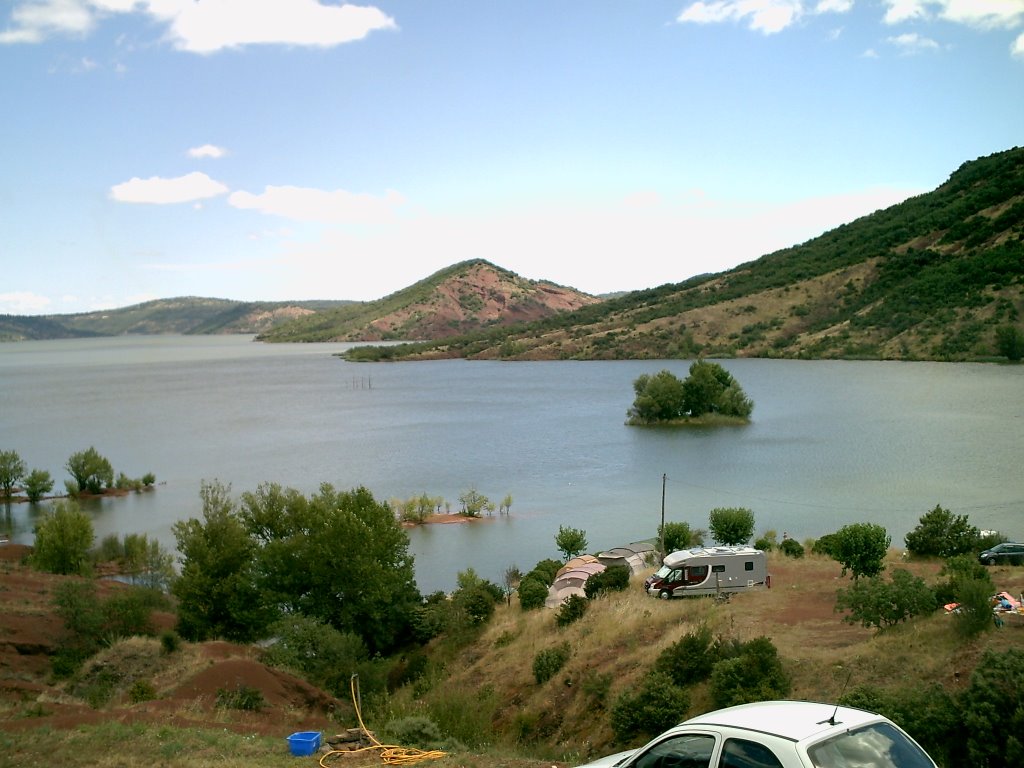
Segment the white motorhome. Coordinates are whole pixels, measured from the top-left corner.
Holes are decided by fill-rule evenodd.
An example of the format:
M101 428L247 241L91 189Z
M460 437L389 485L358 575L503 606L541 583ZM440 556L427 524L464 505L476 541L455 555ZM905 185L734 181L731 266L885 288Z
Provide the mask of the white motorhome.
M765 552L749 546L717 546L713 547L701 547L673 552L664 558L662 567L654 574L645 580L644 587L648 594L665 599L682 596L723 596L752 589L770 587L770 577L767 572Z

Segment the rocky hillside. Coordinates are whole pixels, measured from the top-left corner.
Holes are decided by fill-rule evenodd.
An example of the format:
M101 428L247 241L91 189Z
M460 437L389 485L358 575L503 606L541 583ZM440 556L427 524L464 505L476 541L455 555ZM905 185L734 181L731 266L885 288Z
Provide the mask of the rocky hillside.
M0 316L0 341L136 334L256 334L299 317L349 303L342 301L250 302L201 297L178 297L155 300L123 308L84 313L42 316Z
M377 301L354 304L302 317L261 334L258 338L264 341L339 341L438 340L487 328L501 327L545 319L598 303L601 299L546 281L528 279L479 259L459 263L440 271L417 283Z
M475 333L439 344L357 351L357 359L455 357L523 359L633 359L705 356L967 360L998 358L1002 355L997 333L1012 329L1024 338L1024 149L1018 148L963 164L940 188L837 228L803 244L773 253L729 271L628 294L566 314L497 333Z

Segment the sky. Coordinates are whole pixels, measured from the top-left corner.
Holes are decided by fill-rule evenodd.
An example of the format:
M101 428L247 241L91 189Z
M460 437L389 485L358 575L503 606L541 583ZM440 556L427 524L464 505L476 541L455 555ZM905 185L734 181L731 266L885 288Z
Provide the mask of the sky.
M734 267L940 185L964 162L1024 144L1024 0L723 0L567 1L397 0L359 6L319 0L0 0L0 313L35 315L94 311L181 295L243 300L378 299L462 260L482 258L529 279L548 280L593 294L648 288Z

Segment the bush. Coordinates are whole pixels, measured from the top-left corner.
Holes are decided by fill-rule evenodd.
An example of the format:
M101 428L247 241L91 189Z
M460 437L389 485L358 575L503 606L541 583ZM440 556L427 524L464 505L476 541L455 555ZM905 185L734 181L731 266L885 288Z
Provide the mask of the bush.
M587 598L593 599L606 592L625 591L629 586L631 572L629 568L625 566L614 565L597 574L590 576L584 584L584 592Z
M540 651L536 655L533 662L533 673L537 683L542 684L552 678L567 662L571 655L571 649L568 642L564 642Z
M983 654L972 675L969 687L962 693L959 703L964 725L967 759L958 764L977 766L1024 766L1024 746L1021 735L1024 731L1024 655L1015 649L1002 652L988 650Z
M946 558L971 553L976 549L980 535L979 529L969 524L967 515L956 515L938 505L935 508L921 517L918 524L904 539L909 553L918 556L932 556Z
M546 559L538 562L527 576L535 576L547 587L552 585L556 577L557 573L562 567L563 563L553 559Z
M578 620L583 618L588 607L588 599L579 595L573 594L566 599L559 608L555 617L557 627L564 627Z
M783 540L780 546L780 549L784 555L798 559L804 557L805 551L804 547L797 541L791 538Z
M525 610L534 610L544 607L548 594L548 587L534 576L528 575L520 584L518 590L521 608Z
M60 501L56 504L52 512L44 516L36 526L36 538L31 562L37 569L62 575L83 574L88 566L88 554L93 542L93 527L90 517L82 512L76 503Z
M653 672L647 676L639 690L635 693L628 690L617 696L611 710L610 719L615 741L622 743L631 741L640 736L653 736L673 726L684 718L690 705L689 692L675 684L665 673Z
M953 616L957 633L965 639L973 638L992 628L996 625L996 618L993 613L991 597L993 593L990 580L967 579L958 583L957 606Z
M738 656L725 659L716 663L712 671L709 688L716 707L725 707L743 703L787 697L791 688L791 680L782 665L776 648L768 637L758 637L742 645Z
M261 692L257 689L244 684L239 684L233 689L219 688L216 697L216 706L222 708L233 709L245 711L259 711L267 704Z
M932 613L936 606L935 594L922 579L913 575L905 569L894 569L889 582L877 576L857 580L848 588L838 590L835 611L850 611L843 621L850 623L859 623L865 627L874 627L879 630L905 621L914 616Z
M156 697L156 690L151 682L143 680L136 680L128 691L129 700L133 703L138 703L155 699Z
M26 477L23 484L26 495L29 501L34 503L39 501L47 494L51 492L54 486L54 481L48 471L45 470L33 469Z
M394 743L423 750L443 749L444 745L444 737L438 725L432 719L422 716L413 716L390 721L385 724L383 731Z
M823 555L836 559L835 555L837 544L837 539L836 534L826 534L816 539L811 547L812 554Z
M770 552L777 548L778 544L776 531L772 530L768 530L755 540L754 547L765 552Z
M695 630L684 635L677 641L660 653L654 664L654 670L667 675L677 686L686 686L701 682L709 678L715 663L719 658L719 647L713 646L711 629L702 622Z
M166 655L172 654L180 649L181 645L181 639L179 635L172 630L165 630L160 636L161 651Z

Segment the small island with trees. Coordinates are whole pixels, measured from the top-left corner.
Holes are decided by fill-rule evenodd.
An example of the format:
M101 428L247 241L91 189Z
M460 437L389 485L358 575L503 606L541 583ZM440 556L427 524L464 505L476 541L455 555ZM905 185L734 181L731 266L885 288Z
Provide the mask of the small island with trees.
M753 409L753 403L730 373L719 364L698 359L690 365L688 378L681 380L667 369L655 374L642 374L633 383L636 398L627 413L627 424L636 426L675 425L747 424Z

